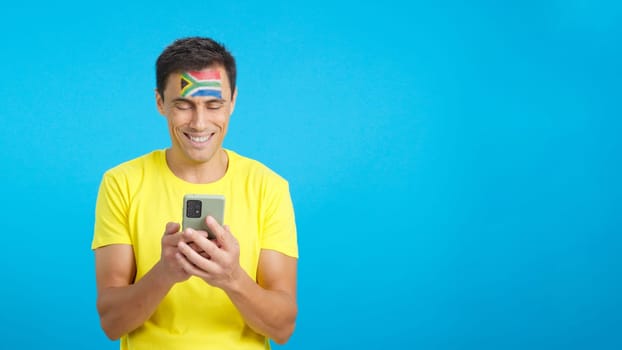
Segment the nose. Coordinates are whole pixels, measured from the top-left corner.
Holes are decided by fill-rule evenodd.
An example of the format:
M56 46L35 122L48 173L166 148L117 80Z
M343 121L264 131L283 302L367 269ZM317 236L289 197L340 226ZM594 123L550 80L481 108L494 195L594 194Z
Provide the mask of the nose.
M195 109L191 120L189 124L190 127L196 130L201 130L205 129L210 122L210 118L211 118L209 111L203 108L198 108L196 109Z

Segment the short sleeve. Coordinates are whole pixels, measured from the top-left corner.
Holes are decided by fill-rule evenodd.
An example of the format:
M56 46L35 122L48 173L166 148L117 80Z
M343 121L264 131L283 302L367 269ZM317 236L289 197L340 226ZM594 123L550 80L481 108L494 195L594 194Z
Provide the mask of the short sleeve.
M261 249L268 249L278 251L286 255L293 257L298 258L297 232L295 221L295 216L288 184L285 180L280 178L265 189L265 208L263 220L263 228L261 236Z
M127 186L123 184L122 176L114 176L111 172L107 172L104 176L100 185L96 204L94 234L91 248L94 249L112 244L131 244L128 221L129 195L127 192Z

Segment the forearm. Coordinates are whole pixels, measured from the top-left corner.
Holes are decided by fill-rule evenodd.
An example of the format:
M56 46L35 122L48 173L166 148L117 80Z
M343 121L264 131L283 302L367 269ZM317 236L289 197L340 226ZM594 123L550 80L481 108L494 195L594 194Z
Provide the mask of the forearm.
M243 317L248 326L257 332L264 335L280 344L285 343L289 338L294 330L297 313L297 307L295 299L285 292L264 289L251 279L243 270L238 281L225 291Z
M100 317L101 326L106 334L109 338L115 340L141 326L153 313L161 301L169 291L173 284L162 277L163 275L159 270L159 264L156 264L145 276L136 283L125 286L117 287L109 287L101 289L98 293L97 306Z

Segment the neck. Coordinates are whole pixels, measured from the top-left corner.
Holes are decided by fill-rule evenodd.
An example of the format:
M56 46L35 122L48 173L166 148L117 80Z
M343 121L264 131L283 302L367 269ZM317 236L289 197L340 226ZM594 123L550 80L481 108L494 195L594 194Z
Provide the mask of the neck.
M198 184L204 184L214 182L222 178L226 173L228 166L228 157L226 152L222 148L217 151L211 159L206 162L190 162L175 154L175 152L170 148L166 150L166 161L168 166L175 176L176 176L187 182Z

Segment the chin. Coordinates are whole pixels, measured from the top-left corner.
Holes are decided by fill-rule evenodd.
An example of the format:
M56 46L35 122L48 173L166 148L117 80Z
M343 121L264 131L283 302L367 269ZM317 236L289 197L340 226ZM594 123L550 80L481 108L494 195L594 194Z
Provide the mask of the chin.
M218 149L214 151L204 152L195 152L197 151L190 152L186 152L187 159L194 163L198 164L207 163L213 160L218 153Z
M212 154L211 156L189 156L188 159L191 163L193 163L197 165L204 164L209 162L214 158Z

